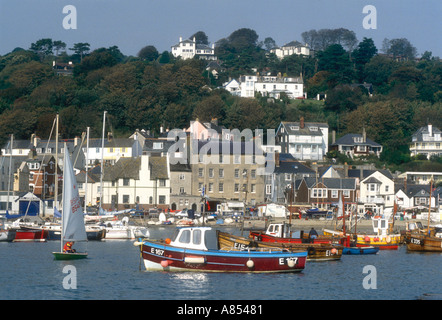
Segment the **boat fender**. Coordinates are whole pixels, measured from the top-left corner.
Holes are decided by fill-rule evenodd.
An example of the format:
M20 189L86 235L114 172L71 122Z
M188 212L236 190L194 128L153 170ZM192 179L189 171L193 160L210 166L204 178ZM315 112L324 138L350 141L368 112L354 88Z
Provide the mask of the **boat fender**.
M160 263L163 268L167 268L169 266L169 262L166 260L162 260L161 263Z
M332 248L331 250L331 254L333 255L336 255L338 251L336 248Z
M289 259L287 263L288 267L292 268L294 267L296 263L294 259Z
M252 269L254 266L254 261L252 260L248 260L246 264L249 269Z
M308 250L308 256L311 256L316 254L316 251L314 247L309 247Z
M365 235L364 241L366 242L370 242L370 237L366 236Z
M391 238L392 237L388 236L386 238L387 243L390 243L391 242Z
M132 244L135 246L141 246L143 243L144 242L136 241Z

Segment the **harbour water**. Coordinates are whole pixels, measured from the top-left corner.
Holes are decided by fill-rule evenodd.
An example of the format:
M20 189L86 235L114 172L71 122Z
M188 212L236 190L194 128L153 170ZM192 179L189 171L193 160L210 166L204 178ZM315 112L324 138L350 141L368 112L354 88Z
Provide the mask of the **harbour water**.
M301 274L250 274L228 273L190 273L146 272L140 260L139 249L129 240L107 240L98 242L91 241L86 244L89 255L88 259L73 261L55 261L51 252L59 250L59 241L50 241L43 243L0 243L0 299L5 300L159 300L340 300L408 300L418 299L427 294L442 294L442 254L428 253L408 253L405 246L401 246L397 251L380 251L377 255L355 256L343 256L341 261L317 262L309 262ZM174 229L170 227L157 227L151 231L151 237L164 239L172 234ZM76 288L65 288L66 277L74 275L72 269L75 273ZM226 231L238 234L239 230L226 228ZM371 278L369 283L371 288L367 288L367 277ZM366 266L371 266L368 272L363 273Z

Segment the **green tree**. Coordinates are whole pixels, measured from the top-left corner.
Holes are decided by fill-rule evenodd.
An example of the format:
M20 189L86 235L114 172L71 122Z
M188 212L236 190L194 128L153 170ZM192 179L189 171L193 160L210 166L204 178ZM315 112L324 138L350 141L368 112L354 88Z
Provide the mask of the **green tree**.
M138 52L137 56L141 59L147 61L152 61L156 60L159 56L159 54L157 50L154 46L150 45L144 47Z
M360 42L357 48L353 52L352 57L355 64L356 74L359 82L363 82L364 76L365 78L364 72L364 68L367 63L377 54L377 49L372 39L364 37L362 42Z

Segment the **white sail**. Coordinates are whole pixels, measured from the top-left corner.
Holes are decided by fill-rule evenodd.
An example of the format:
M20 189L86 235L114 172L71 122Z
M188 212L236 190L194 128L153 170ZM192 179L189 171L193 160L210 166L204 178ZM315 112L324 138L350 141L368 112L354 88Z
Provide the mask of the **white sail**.
M69 156L68 151L65 144L64 151L64 162L63 185L63 212L62 210L63 218L63 241L87 241L87 235L85 230L84 217L80 199L78 191L77 184L72 165Z

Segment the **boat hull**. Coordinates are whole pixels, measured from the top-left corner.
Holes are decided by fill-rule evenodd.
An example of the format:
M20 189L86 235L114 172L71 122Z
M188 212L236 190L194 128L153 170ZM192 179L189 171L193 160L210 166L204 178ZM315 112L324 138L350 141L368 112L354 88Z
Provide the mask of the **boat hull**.
M88 254L86 253L73 253L57 252L53 252L54 258L56 260L76 260L83 259L87 258Z
M373 254L377 254L379 250L379 247L375 247L371 246L369 247L344 247L343 250L343 254L350 255L360 255Z
M287 243L298 244L307 243L322 244L341 243L341 238L336 236L320 236L316 239L304 238L290 238L278 237L266 234L264 232L250 231L250 237L258 241L266 242Z
M164 243L144 240L141 246L141 254L147 271L184 271L207 272L245 272L249 273L284 272L301 272L305 267L307 252L302 252L298 253L278 251L270 252L249 251L245 252L237 251L213 250L201 250L180 248L171 246Z
M308 255L306 260L311 261L324 261L337 260L341 259L343 246L338 245L334 245L322 243L314 243L310 244L304 243L288 243L266 242L257 241L250 238L241 237L218 231L217 234L219 244L221 249L240 251L245 251L251 248L256 248L270 250L288 250L292 252L307 251Z
M15 240L14 238L13 242L43 242L47 241L48 234L48 230L36 229L27 228L24 228L15 230L16 231Z
M377 247L381 250L397 250L401 239L401 235L395 234L384 236L375 235L371 235L357 234L356 247L365 247L370 246ZM339 231L335 231L324 229L323 231L324 235L336 235L341 233ZM354 235L351 236L354 237Z
M407 249L408 251L427 252L442 252L442 239L440 238L429 236L417 234L412 234L407 236L406 241Z

